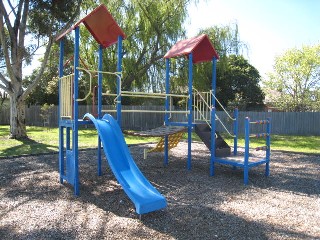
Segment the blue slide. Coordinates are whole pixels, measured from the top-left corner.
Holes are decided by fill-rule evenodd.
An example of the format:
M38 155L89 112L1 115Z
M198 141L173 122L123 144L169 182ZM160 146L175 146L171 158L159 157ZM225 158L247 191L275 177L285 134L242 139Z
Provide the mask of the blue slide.
M105 114L101 120L97 119L91 114L87 113L83 118L88 118L94 123L103 144L103 148L110 167L119 183L121 184L124 190L135 206L137 214L142 214L158 210L166 207L166 200L150 183L141 172L135 163L130 153L121 130L115 119L110 114Z

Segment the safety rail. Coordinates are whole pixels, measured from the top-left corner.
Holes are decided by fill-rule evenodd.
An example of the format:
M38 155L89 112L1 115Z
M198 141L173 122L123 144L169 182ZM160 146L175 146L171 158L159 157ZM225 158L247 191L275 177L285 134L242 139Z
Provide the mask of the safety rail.
M211 128L210 124L211 120L211 114L210 114L212 107L211 97L210 92L200 92L194 88L193 89L194 92L193 97L193 112L194 122L199 121L205 121Z
M237 119L236 118L232 118L230 115L220 102L213 93L212 89L208 92L199 92L197 89L193 88L193 93L194 91L193 98L193 105L194 121L205 121L211 129L211 119L212 101L212 97L214 97L216 101L227 115L232 121L236 121ZM219 117L215 114L215 120L219 121L222 126L228 134L232 137L237 137L233 134L231 134L227 127L224 124Z
M77 69L85 72L89 75L89 90L85 97L81 99L79 98L75 100L77 101L85 101L90 95L92 91L91 88L92 90L92 76L91 71L83 68L77 67Z
M165 113L166 115L166 113L170 114L168 113L183 114L189 114L190 112L191 111L186 111L170 110L169 111L163 110L122 110L123 113ZM102 110L102 112L117 112L117 110L113 109L114 110L110 109L112 110Z
M245 121L245 161L248 161L249 156L249 152L250 138L265 138L266 140L266 145L264 146L259 146L254 149L257 151L262 151L260 150L266 151L266 158L269 162L270 154L270 147L271 127L271 119L269 118L265 120L260 120L252 121L251 122L249 117L247 117ZM266 132L253 134L250 134L250 124L255 124L266 125Z
M165 99L169 98L169 107L170 109L165 111L145 110L120 110L123 112L135 112L139 113L140 112L157 113L161 113L170 114L169 119L171 118L173 113L180 114L188 114L191 112L187 110L187 105L185 111L179 110L171 110L173 109L172 98L176 97L180 98L184 98L188 99L190 97L187 95L176 94L158 93L137 92L124 91L120 91L120 93L119 94L109 93L110 92L101 94L104 96L115 96L117 97L113 100L116 102L119 97L122 96L131 97L144 98L148 98ZM102 110L102 112L117 112L117 110Z
M71 119L73 115L73 90L74 74L69 74L71 75L67 75L60 78L60 118L66 118Z

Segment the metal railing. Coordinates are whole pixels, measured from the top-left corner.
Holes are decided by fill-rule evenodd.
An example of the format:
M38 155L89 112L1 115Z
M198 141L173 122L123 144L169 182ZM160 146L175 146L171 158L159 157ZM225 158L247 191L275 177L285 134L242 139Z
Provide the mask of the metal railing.
M60 95L61 93L60 102L60 114L61 118L72 118L73 100L73 88L74 74L69 74L71 75L64 76L60 78Z
M214 97L216 101L223 110L232 121L236 121L236 119L232 117L231 116L228 112L223 106L213 93L212 89L208 92L200 92L194 88L193 89L193 110L194 122L201 121L205 121L211 129L211 111L213 106L212 105L212 100ZM215 120L219 121L222 126L230 136L235 137L228 129L225 125L216 114L215 116Z

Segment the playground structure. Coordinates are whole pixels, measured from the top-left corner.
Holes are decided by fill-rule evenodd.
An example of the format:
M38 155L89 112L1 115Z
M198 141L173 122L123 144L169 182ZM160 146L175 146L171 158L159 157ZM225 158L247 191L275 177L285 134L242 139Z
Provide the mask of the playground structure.
M80 125L89 124L94 124L98 132L98 152L97 157L98 175L102 175L101 162L101 156L102 142L105 154L111 169L124 190L135 205L137 214L141 214L161 209L166 206L166 200L150 183L143 175L134 162L126 145L121 130L121 116L123 112L134 112L130 110L122 110L121 103L122 96L161 98L165 100L165 111L151 111L164 114L164 125L157 130L141 132L139 136L161 136L162 139L153 151L164 150L164 164L168 166L169 160L168 150L178 143L184 130L187 130L188 139L187 164L188 171L192 168L191 134L193 129L199 135L211 152L210 167L210 175L214 175L214 169L215 163L227 164L244 169L244 183L248 184L248 172L250 168L262 164L266 164L266 175L269 175L270 145L270 119L253 122L246 118L246 144L244 157L237 156L238 116L236 109L233 118L225 111L234 123L233 135L234 139L234 149L232 157L230 148L223 139L216 131L216 121L220 121L215 114L216 63L219 58L207 35L203 34L199 36L178 42L170 49L164 57L166 62L166 77L165 81L166 89L165 93L150 93L122 91L121 87L122 69L122 41L127 37L103 4L94 10L57 38L60 44L59 77L59 161L60 183L67 182L73 186L75 195L79 195L78 129ZM90 95L90 91L84 99L78 98L79 71L84 71L89 74L91 87L91 73L98 74L98 83L97 92L98 100L96 117L88 112L83 118L79 118L78 103L86 99ZM79 27L82 22L99 44L98 65L98 70L90 70L79 67L80 31ZM170 58L185 56L189 62L188 95L170 94ZM267 126L266 133L257 135L266 138L266 156L262 159L252 159L249 154L249 124L263 124ZM212 90L207 93L200 93L193 88L193 64L212 61ZM64 36L74 30L74 73L64 76ZM109 47L117 43L117 67L116 72L103 72L102 54L104 49ZM102 79L104 74L115 75L117 79L117 86L116 93L103 93ZM177 111L171 109L170 99L175 97L187 99L187 110ZM102 110L102 96L115 96L115 110ZM187 114L187 122L172 122L171 113L182 114ZM116 121L108 114L102 114L116 112Z

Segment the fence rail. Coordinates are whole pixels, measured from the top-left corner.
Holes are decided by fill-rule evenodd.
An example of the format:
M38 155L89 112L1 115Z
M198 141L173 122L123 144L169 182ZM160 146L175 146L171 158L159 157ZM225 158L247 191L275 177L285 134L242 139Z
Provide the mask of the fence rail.
M249 117L252 121L263 119L270 117L272 126L271 129L273 134L302 135L320 135L320 112L245 112L239 111L239 132L240 134L244 133L244 125L245 117ZM122 106L122 110L137 110L134 113L130 112L122 114L122 126L124 129L141 130L151 129L163 125L164 119L164 113L146 113L145 110L151 110L155 111L164 110L164 106ZM26 109L26 124L32 126L44 126L44 121L40 114L41 113L40 106L32 106ZM0 125L8 125L10 120L10 109L6 107L0 108ZM58 109L56 105L50 112L49 117L49 126L54 127L58 127ZM232 131L233 123L224 112L218 111L217 115L229 130ZM187 122L187 118L185 114L178 114L172 113L172 121ZM79 105L79 116L83 116L86 112L92 112L91 106L83 106ZM217 121L217 131L224 132L223 127ZM114 109L114 106L103 106L103 110ZM254 128L253 131L258 131L259 125L257 125L255 130Z

